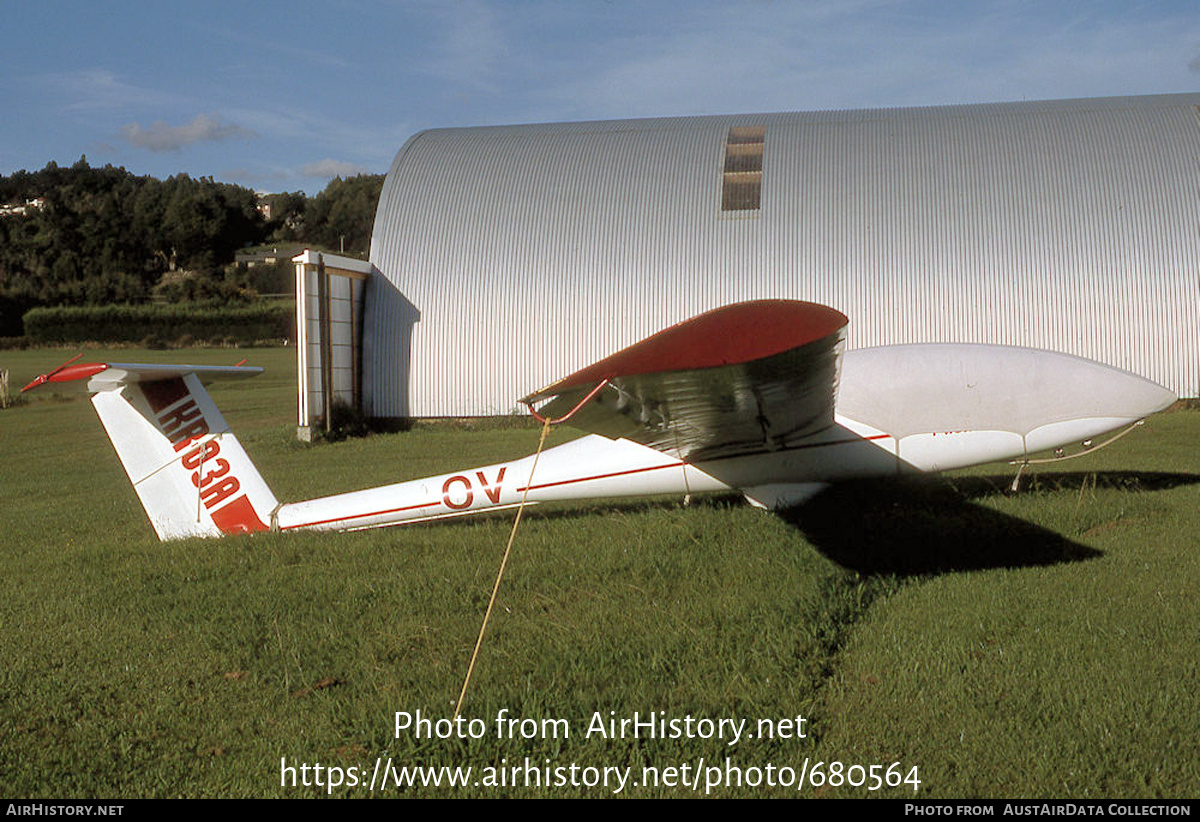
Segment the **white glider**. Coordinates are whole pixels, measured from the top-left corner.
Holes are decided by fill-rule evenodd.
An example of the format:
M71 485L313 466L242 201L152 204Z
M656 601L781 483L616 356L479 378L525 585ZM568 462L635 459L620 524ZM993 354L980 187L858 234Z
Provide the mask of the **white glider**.
M253 376L262 370L238 366L173 366L119 363L70 364L36 379L27 387L85 379L94 405L160 539L278 530L354 530L493 511L527 502L737 490L761 507L778 508L799 502L823 483L915 471L938 471L1002 460L1026 460L1031 453L1082 442L1137 422L1176 401L1173 392L1134 374L1070 355L1026 348L962 344L906 345L842 352L846 317L832 308L805 302L768 300L729 305L673 326L524 398L534 415L568 423L591 434L540 454L532 479L533 457L299 503L279 504L204 389L210 380Z

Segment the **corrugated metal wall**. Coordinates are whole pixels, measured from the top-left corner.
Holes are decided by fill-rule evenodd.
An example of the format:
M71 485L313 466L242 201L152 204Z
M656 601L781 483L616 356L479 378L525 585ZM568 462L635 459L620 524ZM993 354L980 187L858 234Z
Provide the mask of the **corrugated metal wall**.
M924 341L996 342L1066 351L1132 370L1192 397L1200 387L1200 118L1200 95L1167 96L897 110L732 116L443 130L418 133L398 153L381 194L371 254L378 276L368 297L364 391L379 416L487 415L512 410L517 398L670 324L728 302L769 296L810 300L834 306L850 316L849 347ZM729 127L765 125L760 211L721 213L721 190Z

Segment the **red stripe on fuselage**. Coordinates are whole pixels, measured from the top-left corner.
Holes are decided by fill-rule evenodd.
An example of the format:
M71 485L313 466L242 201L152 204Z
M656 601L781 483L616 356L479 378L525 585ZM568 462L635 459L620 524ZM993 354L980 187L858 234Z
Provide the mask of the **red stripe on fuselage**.
M356 514L281 527L280 530L291 530L299 528L315 527L320 525L386 515L425 508L436 507L442 503L432 502L360 514Z
M678 462L669 464L629 470L599 475L529 486L527 490L537 490L552 487L634 474L669 468L677 468L689 464L682 462ZM779 450L782 452L850 444L864 440L869 441L890 438L890 435L883 434L855 439L850 439L790 446ZM739 457L724 457L713 462L731 459L735 459ZM517 492L522 494L527 488L517 488Z
M605 474L565 480L537 485L532 485L527 488L518 488L516 493L522 493L528 490L538 490L553 487L630 475L671 468L678 468L686 465L683 461L664 465L633 469Z

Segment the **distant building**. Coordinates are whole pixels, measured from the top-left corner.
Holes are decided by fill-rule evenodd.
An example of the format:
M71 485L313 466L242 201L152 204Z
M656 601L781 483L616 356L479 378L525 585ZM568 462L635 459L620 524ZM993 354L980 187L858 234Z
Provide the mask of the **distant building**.
M286 259L286 255L281 256L278 249L272 249L270 250L265 250L243 251L235 253L235 263L240 264L244 264L249 267L253 267L260 264L272 265L280 261L280 259Z
M22 215L26 215L31 209L36 210L40 210L45 207L47 200L43 197L32 198L25 200L24 204L4 204L0 205L0 217Z
M272 195L262 192L256 192L257 200L256 209L265 221L269 222L272 218L273 208Z
M432 130L414 135L398 152L381 192L371 249L372 271L363 293L360 396L365 411L376 416L474 416L509 412L519 397L666 326L727 302L770 297L810 300L836 307L850 317L849 348L921 341L990 342L1066 351L1137 372L1190 397L1200 392L1200 94L903 109L744 115Z

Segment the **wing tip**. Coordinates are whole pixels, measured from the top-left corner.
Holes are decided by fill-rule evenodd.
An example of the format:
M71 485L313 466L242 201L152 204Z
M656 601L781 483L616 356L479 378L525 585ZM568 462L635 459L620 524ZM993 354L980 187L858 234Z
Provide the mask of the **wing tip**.
M91 378L109 368L109 363L88 363L70 364L83 355L79 355L53 371L38 376L21 389L21 394L49 383L62 383Z

